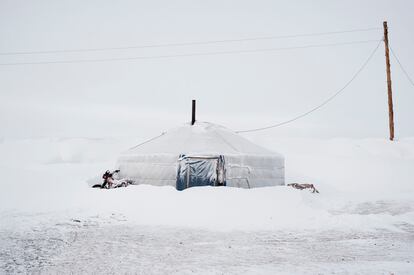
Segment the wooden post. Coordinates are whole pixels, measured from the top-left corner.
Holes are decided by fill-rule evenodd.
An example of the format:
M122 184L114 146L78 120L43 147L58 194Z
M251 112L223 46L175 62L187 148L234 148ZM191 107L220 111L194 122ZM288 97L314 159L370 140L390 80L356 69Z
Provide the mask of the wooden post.
M389 126L390 136L389 138L392 142L394 139L394 120L393 103L392 92L391 77L390 64L389 53L388 32L387 21L383 21L384 35L385 52L386 60L386 69L387 79L388 99L389 119Z
M192 100L192 118L191 125L195 125L194 124L196 120L196 100Z

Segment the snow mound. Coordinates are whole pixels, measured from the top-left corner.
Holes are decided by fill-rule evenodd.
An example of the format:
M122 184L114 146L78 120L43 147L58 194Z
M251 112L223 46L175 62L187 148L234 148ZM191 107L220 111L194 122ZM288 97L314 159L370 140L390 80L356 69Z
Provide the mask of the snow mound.
M206 273L217 274L308 274L345 272L360 274L411 274L413 257L414 207L412 176L414 164L414 139L404 139L393 143L383 140L349 140L345 139L323 140L296 139L267 141L268 147L279 149L286 155L286 182L306 182L315 184L321 194L313 194L305 190L301 191L285 186L245 189L225 187L200 187L179 191L169 186L160 187L145 185L109 190L91 189L84 180L100 173L113 166L117 153L136 140L45 139L29 140L5 140L0 144L0 169L3 178L0 184L0 273L110 273L180 274ZM118 260L109 261L115 254L122 258L122 265ZM61 161L50 161L59 155ZM191 255L184 262L183 255Z
M306 182L315 184L321 193L315 194L286 187L271 187L254 189L222 188L191 188L183 192L178 192L172 187L135 186L114 190L101 190L91 189L85 184L85 180L106 170L114 165L114 158L106 159L111 155L116 156L116 149L123 148L132 140L60 140L43 139L39 140L5 140L0 145L0 153L11 156L13 152L21 160L3 158L0 167L5 179L1 182L0 213L18 212L25 213L50 213L58 217L64 213L66 218L86 219L91 215L109 216L113 213L119 213L126 216L127 220L135 224L203 228L213 230L255 230L308 229L317 230L340 229L376 230L380 228L397 231L402 225L413 225L413 199L412 168L414 164L414 139L407 139L392 143L382 140L277 140L272 143L274 147L281 148L286 156L287 182ZM67 155L83 153L82 162L46 162L50 157L62 153L62 147ZM108 144L112 144L108 154L101 155L81 148L108 149Z

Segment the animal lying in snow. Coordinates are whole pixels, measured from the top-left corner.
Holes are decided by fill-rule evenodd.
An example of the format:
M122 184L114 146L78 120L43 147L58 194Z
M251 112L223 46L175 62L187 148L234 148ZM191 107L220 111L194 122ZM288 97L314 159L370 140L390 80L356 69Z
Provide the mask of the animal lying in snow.
M305 189L311 189L312 193L319 193L319 191L315 188L313 184L304 184L294 183L290 183L292 184L287 184L287 186L290 186L296 189L302 190Z

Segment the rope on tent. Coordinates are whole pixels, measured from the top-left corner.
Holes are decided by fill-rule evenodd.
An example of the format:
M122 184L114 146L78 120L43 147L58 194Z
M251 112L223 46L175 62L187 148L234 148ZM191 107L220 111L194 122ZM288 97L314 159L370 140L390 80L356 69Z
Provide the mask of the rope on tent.
M131 150L141 146L154 140L159 138L165 134L166 134L166 132L162 132L160 135L156 136L145 141L135 146L130 148L129 150Z
M243 133L259 131L265 130L278 127L295 121L308 115L321 108L325 105L331 101L345 90L357 77L363 70L367 65L374 55L378 49L380 45L383 40L381 39L376 46L367 59L357 71L345 85L335 93L320 104L308 111L291 119L284 121L280 123L264 127L251 129L247 130L235 131L237 133Z

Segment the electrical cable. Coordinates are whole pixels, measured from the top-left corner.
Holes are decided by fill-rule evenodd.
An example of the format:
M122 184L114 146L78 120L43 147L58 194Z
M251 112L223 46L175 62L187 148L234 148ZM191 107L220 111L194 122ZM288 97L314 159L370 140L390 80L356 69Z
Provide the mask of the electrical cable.
M389 47L392 54L396 60L400 67L403 72L412 86L414 86L414 82L408 73L405 69L404 67L397 56L394 51L391 47Z
M381 28L367 28L363 29L355 29L339 31L313 33L290 35L268 36L233 39L213 40L207 41L172 43L143 45L133 46L117 47L95 48L71 49L58 50L28 51L2 52L0 52L0 55L23 55L46 54L66 53L87 52L111 51L118 50L125 50L136 49L151 48L174 47L197 45L205 45L212 44L229 43L251 41L267 40L271 40L293 38L304 37L319 36L323 36L327 35L348 33L361 32L366 32L375 30L379 30Z
M7 66L30 65L58 64L88 63L92 63L118 61L144 60L155 59L177 58L183 57L206 56L236 54L252 53L265 52L271 52L302 49L315 48L329 47L349 45L370 43L372 42L376 42L379 40L363 40L361 41L341 42L337 43L317 44L310 45L289 47L273 48L269 48L248 50L226 51L209 52L168 55L148 56L129 57L96 59L65 60L50 61L26 62L0 63L0 66Z
M284 121L280 123L264 127L256 128L247 130L235 131L237 133L243 133L260 131L278 127L295 121L308 115L321 108L325 105L331 101L345 90L356 78L363 70L367 65L374 55L378 49L380 45L383 40L380 40L377 45L371 53L367 59L351 78L344 86L331 96L325 100L320 104L308 111L291 119Z

